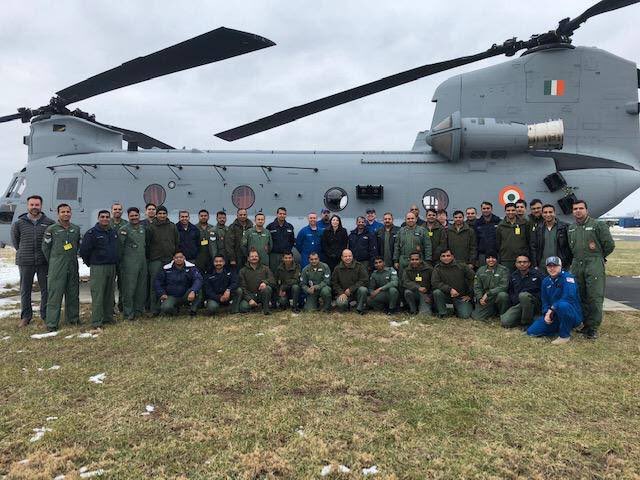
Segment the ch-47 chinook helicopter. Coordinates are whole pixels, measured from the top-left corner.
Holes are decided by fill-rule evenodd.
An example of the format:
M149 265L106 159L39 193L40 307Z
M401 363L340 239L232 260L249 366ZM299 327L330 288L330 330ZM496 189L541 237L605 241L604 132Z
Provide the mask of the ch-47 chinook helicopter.
M45 211L53 217L57 203L69 203L74 209L74 220L84 231L94 223L97 211L117 200L128 206L152 202L166 205L170 212L226 209L234 214L237 207L272 214L280 204L286 206L293 225L302 226L306 213L324 206L346 218L348 226L370 206L403 214L410 204L453 209L479 204L483 199L502 204L522 198L539 198L558 207L567 216L576 197L587 199L592 215L602 215L640 186L640 144L638 92L640 73L634 63L597 48L576 47L571 44L572 33L591 17L634 4L640 0L601 0L574 19L563 19L555 29L523 41L514 38L476 54L412 69L317 100L217 134L222 139L233 141L363 97L443 71L502 54L511 57L523 50L523 54L504 63L448 78L434 91L436 106L430 130L418 132L412 150L399 152L291 151L220 151L178 150L143 134L96 122L93 116L66 108L70 104L118 88L273 45L265 38L223 28L127 63L58 92L48 105L33 110L22 108L16 114L0 117L0 123L16 119L31 123L31 133L23 139L28 148L28 165L14 176L0 204L0 240L9 244L9 226L26 208L25 199L31 193L45 197ZM122 139L129 143L123 150Z

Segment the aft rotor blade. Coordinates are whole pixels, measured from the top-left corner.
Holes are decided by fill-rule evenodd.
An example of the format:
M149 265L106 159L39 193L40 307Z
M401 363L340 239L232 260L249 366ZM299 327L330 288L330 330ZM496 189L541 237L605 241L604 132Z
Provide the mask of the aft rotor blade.
M139 57L112 69L99 74L57 92L64 105L72 103L100 94L165 75L237 56L275 45L272 41L260 36L236 30L221 27L214 30L143 57Z
M0 117L0 123L8 122L11 121L19 119L21 119L23 115L24 114L18 113L14 114L12 114Z
M640 0L602 0L595 4L577 17L569 21L565 24L561 24L557 32L564 35L570 35L591 17L629 6L640 2Z
M115 126L96 122L98 124L110 129L117 131L123 134L123 140L137 143L140 148L147 149L155 148L164 149L169 149L174 150L175 148L144 133L130 130Z
M430 75L505 53L502 48L497 47L478 54L426 65L385 77L375 81L313 101L305 104L290 108L241 126L215 134L215 136L227 141L232 141L280 126L310 115L392 88L411 82Z

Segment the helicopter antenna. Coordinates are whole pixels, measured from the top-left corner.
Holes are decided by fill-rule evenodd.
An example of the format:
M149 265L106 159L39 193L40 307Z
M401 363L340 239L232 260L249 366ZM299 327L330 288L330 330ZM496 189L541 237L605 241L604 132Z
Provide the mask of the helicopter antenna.
M477 54L422 66L399 73L310 102L278 112L249 123L215 134L219 138L228 141L233 141L265 131L349 102L393 88L437 73L503 54L507 56L512 56L520 50L556 44L570 44L574 31L590 18L600 14L619 9L640 2L640 0L602 0L585 11L574 19L567 18L560 21L557 28L546 33L531 36L529 40L508 39L500 45L493 44L488 50Z

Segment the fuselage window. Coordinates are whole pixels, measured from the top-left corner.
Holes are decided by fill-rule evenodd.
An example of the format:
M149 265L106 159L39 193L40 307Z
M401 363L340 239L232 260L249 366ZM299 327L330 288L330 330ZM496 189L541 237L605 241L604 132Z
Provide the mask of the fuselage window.
M143 196L144 201L146 204L151 203L155 204L157 206L163 205L166 199L166 193L165 188L158 184L150 184L145 190Z
M78 178L74 177L70 178L58 178L56 200L76 200L78 195Z
M423 196L422 202L425 209L429 209L430 208L438 210L439 209L447 209L449 202L449 198L447 194L444 190L437 188L432 188L425 192Z
M255 202L255 193L252 188L246 185L242 185L235 188L233 191L231 196L233 205L238 209L249 209Z
M348 202L348 197L347 193L344 189L337 187L333 187L326 191L324 198L324 203L326 207L330 210L335 212L343 210L347 206Z

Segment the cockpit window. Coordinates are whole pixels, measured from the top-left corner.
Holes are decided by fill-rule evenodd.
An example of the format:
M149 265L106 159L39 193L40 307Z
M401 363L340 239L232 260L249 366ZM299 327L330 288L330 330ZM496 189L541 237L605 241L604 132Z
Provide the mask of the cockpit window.
M26 188L26 177L15 177L12 181L6 193L5 198L20 198L24 192Z
M432 130L435 132L452 128L452 116L448 116L443 120L436 125Z

